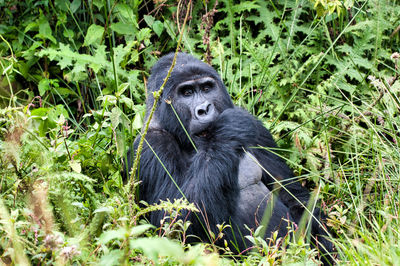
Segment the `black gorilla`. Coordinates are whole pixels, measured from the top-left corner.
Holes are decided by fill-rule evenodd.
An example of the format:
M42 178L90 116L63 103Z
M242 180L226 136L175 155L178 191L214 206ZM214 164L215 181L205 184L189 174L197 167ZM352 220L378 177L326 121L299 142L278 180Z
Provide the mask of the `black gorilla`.
M232 224L226 233L226 238L232 249L240 252L249 246L243 236L249 234L244 225L254 229L258 226L269 203L274 203L265 236L269 237L273 231L278 230L279 237L288 234L288 221L299 223L303 210L302 203L306 206L310 193L295 180L291 171L283 160L263 147L277 147L270 133L260 122L247 112L234 106L221 79L213 68L188 54L178 53L175 66L167 82L150 125L141 157L139 170L140 186L140 199L152 204L167 199L181 198L183 193L189 201L195 203L203 213L196 217L193 213L188 216L193 224L189 232L207 241L206 224L216 234L218 224ZM168 54L160 59L152 69L152 73L148 81L147 116L154 101L152 93L160 88L172 63L174 54ZM317 221L313 220L311 226L311 232L314 236L327 235ZM159 225L164 212L153 212L149 217L152 224ZM320 236L318 245L323 245L329 252L332 248L331 243ZM273 188L278 188L278 197L271 201ZM318 209L313 213L317 219L322 219ZM131 169L131 159L128 154L128 169ZM166 170L174 179L181 192L172 181ZM134 146L135 152L140 138L136 139ZM180 121L174 113L175 109Z

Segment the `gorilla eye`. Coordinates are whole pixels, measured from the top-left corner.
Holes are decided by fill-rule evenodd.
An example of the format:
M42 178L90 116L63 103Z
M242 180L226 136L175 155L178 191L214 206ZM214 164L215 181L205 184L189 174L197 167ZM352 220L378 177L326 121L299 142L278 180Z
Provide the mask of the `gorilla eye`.
M202 89L203 92L210 92L208 91L212 90L213 86L213 83L211 82L205 82L207 83L203 84Z
M189 86L185 87L184 86L181 90L182 95L187 96L191 96L194 92L193 88Z

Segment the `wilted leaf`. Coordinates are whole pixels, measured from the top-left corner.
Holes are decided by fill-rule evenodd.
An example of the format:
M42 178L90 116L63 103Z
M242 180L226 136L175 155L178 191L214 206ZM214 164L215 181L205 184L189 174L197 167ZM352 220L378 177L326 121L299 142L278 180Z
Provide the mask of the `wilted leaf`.
M70 162L69 160L69 166L70 164L71 169L77 173L81 173L81 166L80 162L75 160L71 160Z

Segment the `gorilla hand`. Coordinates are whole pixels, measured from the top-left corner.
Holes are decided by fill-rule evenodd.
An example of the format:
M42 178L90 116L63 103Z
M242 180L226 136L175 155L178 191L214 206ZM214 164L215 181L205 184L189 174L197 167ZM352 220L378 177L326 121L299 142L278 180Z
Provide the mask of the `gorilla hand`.
M213 143L221 145L223 144L227 144L236 149L240 149L248 146L253 144L256 137L256 130L255 119L246 111L236 107L224 110L216 119L206 130L206 132L195 137L195 142L201 143L203 146L207 141L209 144Z

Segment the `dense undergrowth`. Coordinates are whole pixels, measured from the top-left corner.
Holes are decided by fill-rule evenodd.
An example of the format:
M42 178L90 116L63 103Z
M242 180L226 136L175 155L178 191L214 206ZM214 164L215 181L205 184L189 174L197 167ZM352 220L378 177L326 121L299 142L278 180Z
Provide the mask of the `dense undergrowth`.
M164 202L155 206L140 207L121 176L122 161L143 123L146 83L150 68L161 55L175 50L180 34L182 50L203 59L217 69L236 104L246 109L263 121L277 139L282 155L306 186L315 191L322 209L330 216L329 225L336 248L335 261L340 264L400 264L399 202L400 143L400 3L396 1L365 0L361 1L315 0L280 1L196 1L189 6L189 0L173 1L108 0L32 1L2 0L0 5L0 260L6 264L97 264L107 265L156 263L167 264L262 264L319 263L318 253L308 243L307 238L262 240L255 231L248 234L255 247L251 252L237 256L217 252L219 248L211 244L185 245L185 232L189 224L175 218L183 208L194 210L194 206L184 201ZM163 208L169 212L160 229L146 223L145 213ZM182 26L187 11L189 16L185 31Z

